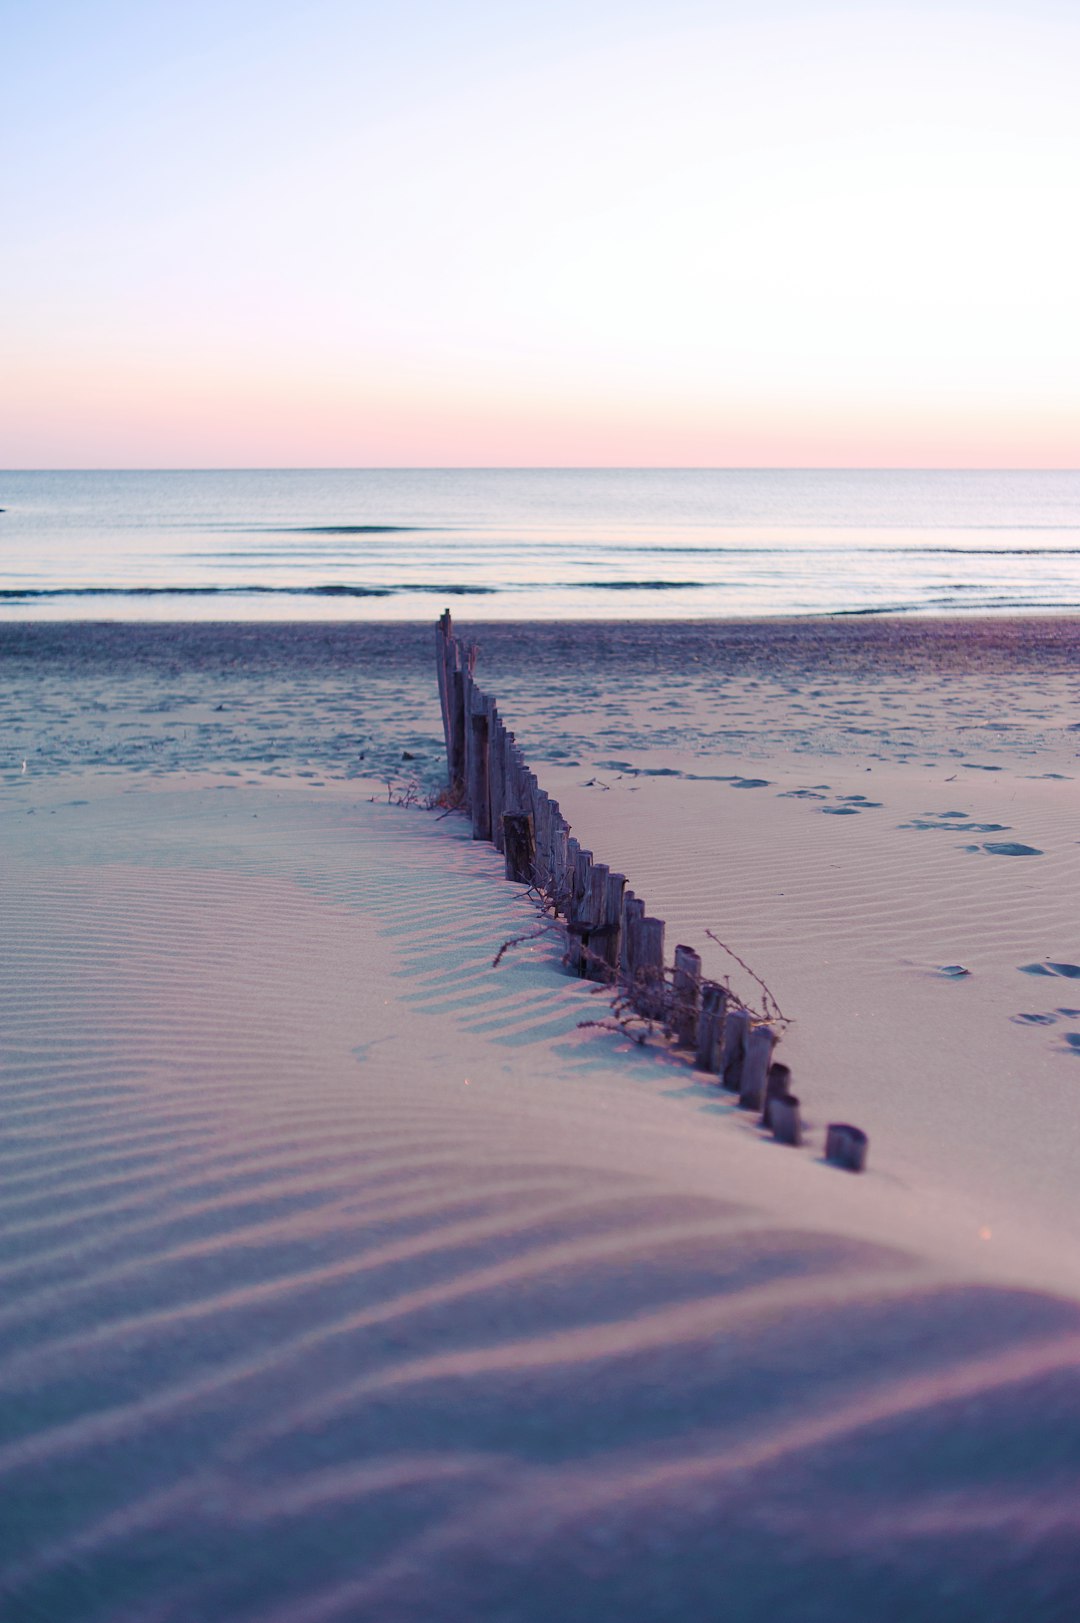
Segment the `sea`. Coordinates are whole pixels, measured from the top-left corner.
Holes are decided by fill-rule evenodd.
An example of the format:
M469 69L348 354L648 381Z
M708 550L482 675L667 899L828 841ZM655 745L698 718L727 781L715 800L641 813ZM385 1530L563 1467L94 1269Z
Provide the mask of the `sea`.
M251 620L424 620L448 605L466 620L750 618L813 615L1021 613L1080 610L1080 471L431 469L46 471L0 473L0 619Z

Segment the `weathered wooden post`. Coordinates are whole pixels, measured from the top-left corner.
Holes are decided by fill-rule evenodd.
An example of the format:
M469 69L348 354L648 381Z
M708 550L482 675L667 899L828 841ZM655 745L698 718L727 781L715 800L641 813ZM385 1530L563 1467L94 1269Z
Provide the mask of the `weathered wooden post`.
M490 728L488 710L489 702L476 686L470 683L471 711L469 719L469 746L467 751L468 771L468 799L474 840L489 840L491 836L491 818L488 771Z
M529 812L531 809L527 799L525 783L526 769L520 748L511 735L508 745L507 760L507 809L520 813Z
M577 918L573 926L580 940L579 974L588 980L601 981L606 980L605 967L599 952L597 938L602 922L604 900L609 871L607 865L593 861L589 865Z
M474 737L472 727L473 701L473 678L467 669L462 672L463 702L464 719L463 723L464 781L465 807L471 818L472 808L472 792L474 777L473 755L474 749Z
M567 968L573 975L585 976L587 962L584 949L584 935L591 881L592 853L581 848L578 842L574 840L573 865L568 868L567 883L567 923L568 941L566 957Z
M803 1130L800 1112L800 1101L795 1095L788 1093L773 1100L770 1110L770 1127L776 1140L780 1143L797 1147L803 1143Z
M695 1063L697 1069L713 1074L721 1070L721 1044L724 1027L727 996L725 989L716 982L706 981L701 984L697 1044Z
M746 1037L744 1058L740 1079L739 1107L743 1109L761 1111L763 1107L766 1080L777 1035L767 1023L752 1024Z
M569 827L555 803L550 842L553 905L559 913L565 914L568 885L568 867Z
M769 1066L765 1080L761 1113L761 1126L771 1127L771 1114L774 1104L788 1096L790 1092L790 1068L783 1063L773 1062Z
M638 923L644 915L644 903L629 887L624 893L619 962L620 975L628 983L632 983L636 968L636 956L638 945Z
M623 913L623 900L626 888L625 875L609 872L605 881L598 927L592 939L593 950L603 963L605 980L614 980L617 976L621 943L620 939Z
M551 882L551 859L552 803L550 797L538 784L534 799L534 817L535 821L537 884L541 889L549 889Z
M503 851L503 836L502 817L506 807L506 730L497 709L493 704L491 710L491 730L488 762L491 839L497 850Z
M864 1172L868 1150L868 1135L853 1125L833 1123L828 1126L826 1140L826 1161L851 1172Z
M678 1044L686 1048L695 1048L697 1044L701 999L701 959L698 953L684 944L675 947L672 1001L672 1032Z
M750 1025L750 1017L747 1011L740 1007L733 1008L728 1007L723 1024L720 1059L720 1074L723 1087L731 1092L740 1092L746 1040Z
M533 881L535 854L534 832L531 815L523 812L505 812L502 819L504 850L505 875L508 880L531 885Z
M450 610L446 610L440 618L435 629L436 651L436 667L441 711L443 724L448 773L452 772L452 746L450 708L450 660L453 652Z
M637 940L635 950L635 990L634 1002L640 1013L653 1020L662 1020L666 1014L667 992L664 971L664 922L658 918L642 916L636 923Z

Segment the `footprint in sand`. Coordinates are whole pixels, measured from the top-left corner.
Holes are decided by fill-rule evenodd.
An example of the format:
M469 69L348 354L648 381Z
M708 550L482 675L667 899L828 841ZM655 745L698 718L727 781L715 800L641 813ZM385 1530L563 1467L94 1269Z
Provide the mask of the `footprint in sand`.
M981 849L991 854L1013 857L1023 857L1040 855L1044 854L1041 850L1019 842L984 842ZM979 847L964 847L969 850L974 849L978 851Z
M1045 960L1045 961L1018 966L1020 972L1031 975L1044 976L1058 976L1071 979L1080 979L1080 966L1068 962Z
M993 823L929 821L917 819L897 826L902 829L929 830L937 830L949 832L1006 832L1010 826ZM928 814L933 817L939 814Z
M832 815L845 816L857 814L868 809L881 809L882 803L872 801L861 795L849 795L837 797L841 803L834 806L824 806L819 809L824 813Z

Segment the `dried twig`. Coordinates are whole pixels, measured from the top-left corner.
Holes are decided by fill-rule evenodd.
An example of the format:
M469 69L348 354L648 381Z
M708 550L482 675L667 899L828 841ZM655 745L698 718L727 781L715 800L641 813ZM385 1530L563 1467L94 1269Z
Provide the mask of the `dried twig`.
M704 933L737 963L761 989L763 994L763 1007L760 1013L752 1008L728 988L729 993L739 1005L747 1010L754 1019L784 1026L790 1024L789 1018L783 1014L776 998L762 978L732 949L720 940L712 930L706 929Z

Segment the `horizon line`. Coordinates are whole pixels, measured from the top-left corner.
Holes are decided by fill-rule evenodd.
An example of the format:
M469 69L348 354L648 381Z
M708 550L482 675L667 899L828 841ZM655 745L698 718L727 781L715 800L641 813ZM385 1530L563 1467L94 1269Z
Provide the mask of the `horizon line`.
M161 465L122 466L78 465L0 468L0 477L15 474L58 473L371 473L524 473L539 472L630 473L705 472L730 473L934 473L1080 473L1080 466L1039 465L977 466L950 464L885 464L863 465L837 464L554 464L430 464L394 463L390 464L359 464Z

